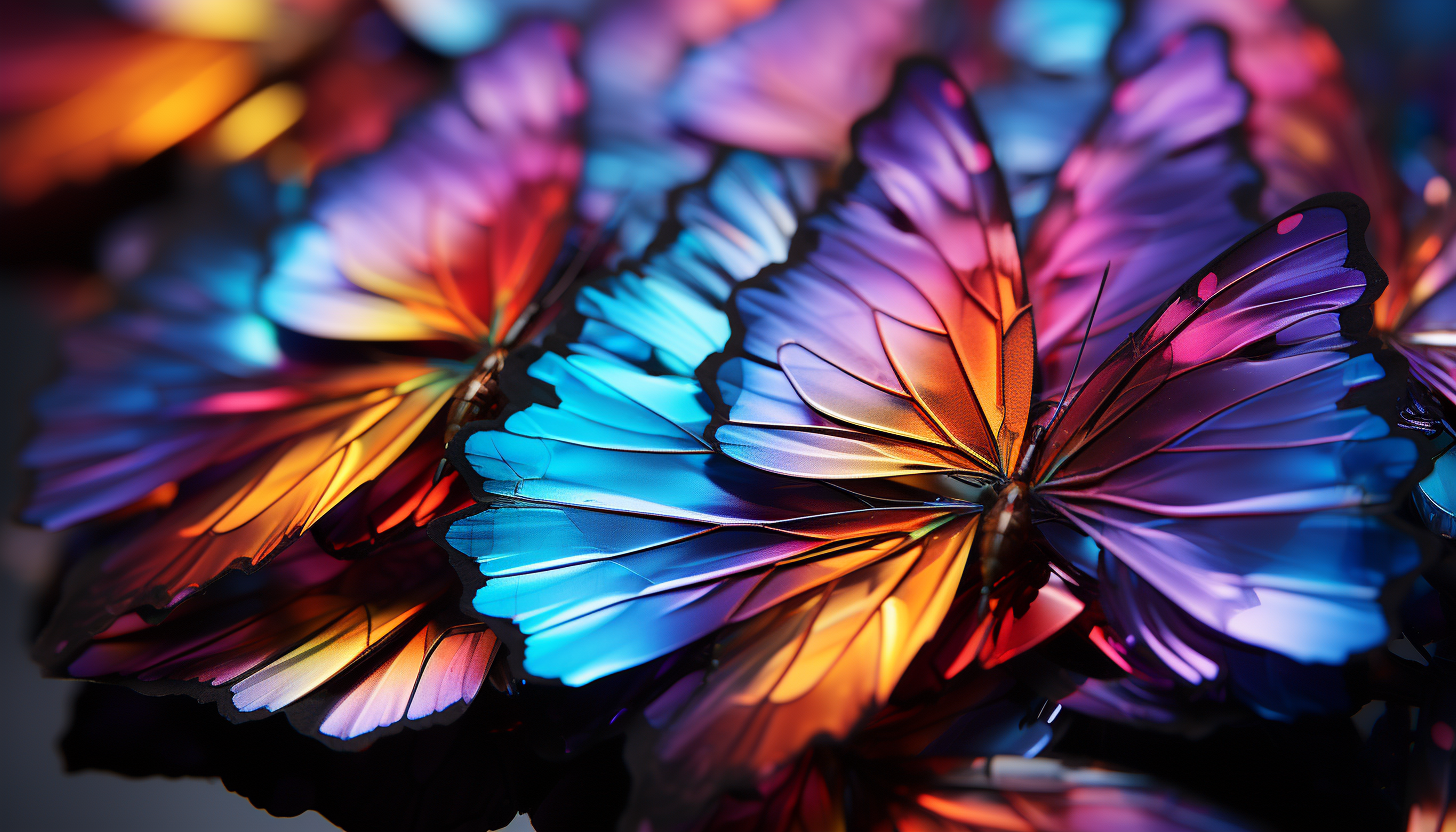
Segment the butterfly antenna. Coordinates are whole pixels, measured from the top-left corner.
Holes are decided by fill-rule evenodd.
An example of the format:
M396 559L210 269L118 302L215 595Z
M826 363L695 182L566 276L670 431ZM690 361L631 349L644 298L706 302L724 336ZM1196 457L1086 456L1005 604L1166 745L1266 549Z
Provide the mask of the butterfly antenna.
M1088 318L1086 329L1065 388L1063 395L1058 401L1057 409L1052 419L1045 434L1050 435L1067 407L1068 399L1088 341L1098 307L1108 281L1110 270L1110 260L1105 267L1094 302Z

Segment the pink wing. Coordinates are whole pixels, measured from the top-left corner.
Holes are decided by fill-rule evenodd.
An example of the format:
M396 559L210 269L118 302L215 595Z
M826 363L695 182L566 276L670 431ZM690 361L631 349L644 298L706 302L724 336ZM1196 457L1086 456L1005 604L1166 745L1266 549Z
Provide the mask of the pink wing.
M926 46L923 30L927 15L921 2L883 2L879 0L785 0L774 11L688 57L668 96L672 112L687 128L720 142L782 155L832 159L845 152L851 124L880 101L891 86L894 65Z

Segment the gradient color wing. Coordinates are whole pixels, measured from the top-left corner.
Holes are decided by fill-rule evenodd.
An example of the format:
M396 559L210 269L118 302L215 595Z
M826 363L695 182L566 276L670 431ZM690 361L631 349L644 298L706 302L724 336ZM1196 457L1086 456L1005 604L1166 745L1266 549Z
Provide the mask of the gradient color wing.
M1369 336L1370 305L1385 279L1364 248L1365 206L1350 195L1329 195L1308 202L1249 236L1188 281L1094 372L1051 430L1034 468L1037 493L1106 552L1198 621L1225 636L1305 662L1335 663L1384 641L1386 626L1378 595L1386 581L1415 569L1423 559L1420 542L1379 515L1402 499L1429 458L1419 439L1393 427L1395 403L1405 383L1401 363Z
M302 728L339 743L373 735L377 730L421 721L469 702L479 689L497 646L495 636L454 609L458 584L443 557L421 533L351 562L332 557L306 538L292 545L262 571L232 576L179 606L160 622L150 625L132 613L92 639L63 669L68 676L124 683L150 693L187 693L205 701L217 701L234 720L283 710Z
M189 484L179 501L162 518L118 549L93 555L67 578L60 602L36 645L37 660L49 666L84 637L102 631L122 615L147 607L163 611L232 569L253 569L291 541L357 488L380 475L411 444L449 398L462 378L461 369L436 369L427 365L407 363L369 368L355 375L372 376L372 386L295 413L273 414L254 438L272 440L254 445L231 474L193 489ZM288 417L311 420L302 429Z
M479 426L451 446L484 506L437 526L439 537L463 555L462 571L486 579L471 598L476 611L518 632L524 671L578 685L669 653L731 626L740 660L713 683L714 702L728 706L732 688L743 686L748 697L777 689L780 699L753 707L774 734L759 748L714 748L728 757L705 767L738 772L780 761L803 736L842 732L889 690L905 663L932 630L965 562L960 550L973 524L974 508L861 497L824 484L772 475L713 453L701 436L711 412L694 377L672 372L728 337L722 302L733 282L784 247L793 226L793 167L752 155L728 156L703 188L685 192L674 204L682 226L665 248L642 265L583 289L577 300L581 323L566 352L545 352L530 365L529 377L552 391L492 427ZM768 656L784 637L811 644L815 657L787 667ZM692 332L679 342L646 332L627 338L625 328L645 315L662 323L661 333ZM829 680L858 679L852 695L827 696L820 686ZM514 401L526 401L524 380L507 378ZM643 277L655 291L634 294ZM742 719L743 711L730 708L724 719ZM701 714L716 706L699 700Z
M887 105L856 128L858 171L848 192L806 223L787 266L744 284L733 301L744 328L717 364L704 365L714 379L720 421L714 439L726 454L760 468L794 476L841 479L956 471L991 479L1014 468L1027 422L1033 377L1034 334L1005 192L989 150L959 85L941 71L922 63L905 69Z
M1210 260L1255 227L1253 203L1260 177L1246 156L1242 126L1249 107L1249 94L1230 76L1224 38L1212 30L1198 30L1176 44L1143 71L1116 84L1109 108L1063 165L1054 190L1027 246L1026 269L1036 322L1043 397L1061 397L1076 363L1079 384L1184 280L1189 269ZM1105 267L1110 275L1087 333Z
M418 113L385 148L322 177L312 219L281 232L275 244L277 262L261 293L263 310L277 322L317 337L371 341L445 339L500 345L516 334L558 257L567 231L582 156L574 127L585 98L570 61L575 35L560 24L526 25L490 51L459 66L456 90Z

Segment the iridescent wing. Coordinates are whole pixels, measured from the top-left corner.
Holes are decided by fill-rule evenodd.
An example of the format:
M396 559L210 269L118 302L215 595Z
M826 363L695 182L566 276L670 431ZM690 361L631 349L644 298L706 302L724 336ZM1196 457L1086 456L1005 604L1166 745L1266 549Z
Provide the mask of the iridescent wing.
M787 266L746 283L734 299L745 333L731 342L720 363L706 365L720 408L714 440L728 456L778 474L842 480L949 472L987 481L1011 472L1018 459L1030 409L1034 358L1034 333L1005 191L960 85L929 65L913 64L904 70L886 107L856 127L856 153L861 167L847 193L811 220Z
M1429 456L1420 439L1393 426L1397 399L1406 382L1401 362L1369 335L1370 304L1386 281L1364 246L1366 206L1350 195L1331 195L1309 201L1252 234L1193 276L1094 372L1054 424L1034 463L1035 491L1066 519L1189 616L1227 637L1307 663L1341 664L1350 654L1384 643L1386 624L1379 597L1385 583L1420 566L1421 540L1383 517L1426 469Z
M502 346L519 333L563 246L582 161L575 121L584 104L584 92L570 62L576 35L562 25L542 23L524 26L493 49L460 65L455 92L423 110L382 150L321 177L312 220L299 223L278 236L275 266L261 292L263 311L282 325L319 337L368 341L455 339L474 345Z
M435 417L461 381L461 371L406 363L367 368L375 384L363 390L296 413L268 413L247 436L249 454L230 475L195 488L184 482L181 498L159 520L116 550L97 553L67 575L60 602L35 647L37 660L50 666L86 638L107 628L119 617L143 608L168 609L231 569L253 569L295 538L360 486L383 474ZM310 418L303 428L295 421ZM390 383L390 371L400 376Z
M1259 203L1264 217L1276 216L1295 204L1320 194L1339 191L1355 193L1376 207L1370 231L1376 259L1389 271L1394 271L1401 236L1395 178L1369 138L1347 81L1340 51L1322 29L1303 20L1294 2L1257 0L1152 0L1137 4L1114 48L1113 65L1125 71L1145 65L1158 53L1199 25L1213 25L1229 33L1233 73L1253 96L1248 122L1250 151L1265 179Z
M723 155L703 182L683 189L673 197L666 228L641 261L583 287L575 301L576 319L558 327L573 352L627 361L645 372L689 378L706 357L724 347L731 327L725 307L732 289L765 267L784 260L801 215L813 207L818 187L808 164L739 151Z
M1199 30L1174 44L1146 69L1117 83L1108 109L1060 169L1052 196L1034 229L1026 250L1027 276L1037 327L1043 398L1060 399L1076 363L1079 384L1185 279L1188 268L1208 261L1253 229L1259 175L1245 154L1243 123L1249 107L1249 94L1230 76L1224 37L1211 30ZM1105 267L1109 275L1087 334Z
M1376 326L1387 334L1389 342L1406 357L1415 376L1448 403L1456 403L1456 246L1451 245L1456 229L1456 209L1443 206L1414 228L1390 288L1375 304Z
M149 693L187 693L205 701L217 701L234 720L285 710L299 727L337 744L375 737L378 730L422 724L457 714L479 689L496 650L496 638L479 623L467 620L456 608L457 582L433 543L420 534L374 550L367 559L335 559L304 537L257 574L230 576L152 625L131 613L97 636L63 668L68 676L127 684Z

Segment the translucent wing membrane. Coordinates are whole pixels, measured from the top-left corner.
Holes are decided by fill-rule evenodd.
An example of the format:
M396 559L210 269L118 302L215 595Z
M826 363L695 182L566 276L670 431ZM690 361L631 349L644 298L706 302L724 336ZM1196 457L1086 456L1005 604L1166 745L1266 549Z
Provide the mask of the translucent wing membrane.
M1113 92L1110 108L1060 169L1054 191L1027 247L1027 276L1033 303L1044 396L1061 397L1086 336L1077 385L1185 279L1190 266L1208 261L1251 230L1259 175L1246 157L1243 128L1250 97L1229 72L1224 37L1211 30L1198 30L1175 44L1144 71L1121 81ZM1089 335L1088 328L1104 267L1110 272Z
M1418 441L1392 428L1394 406L1403 382L1398 364L1369 338L1370 304L1385 280L1364 248L1365 206L1349 196L1334 195L1310 201L1247 238L1190 280L1096 370L1054 426L1034 468L1038 493L1114 557L1195 619L1227 636L1307 662L1341 663L1350 654L1382 643L1386 629L1378 594L1384 583L1421 563L1419 541L1378 515L1401 499L1424 463Z
M714 668L683 679L648 709L645 717L659 735L652 752L653 787L683 802L709 801L726 787L768 776L820 735L843 739L869 713L884 705L917 651L935 634L958 587L965 564L964 552L976 528L975 516L963 516L929 527L904 539L820 559L813 564L769 573L766 583L805 583L804 570L840 573L817 588L788 597L753 599L761 612L716 639Z
M394 368L401 379L390 386L375 386L315 408L313 423L300 430L276 414L252 435L254 453L238 466L236 472L182 497L160 520L116 551L99 553L68 575L59 605L37 642L37 658L48 665L80 638L102 631L120 616L147 607L165 610L232 568L254 568L309 527L354 490L383 473L433 419L463 377L463 373L409 364ZM393 368L383 364L372 371L381 376Z
M1014 468L1029 413L1034 357L1034 336L1004 189L986 143L956 82L932 67L913 64L902 76L886 108L857 127L856 151L864 169L849 192L808 223L788 264L746 285L734 298L745 329L713 373L723 420L714 438L726 454L763 469L791 475L840 479L957 471L990 478Z
M575 122L584 104L583 91L570 62L575 35L563 26L542 23L524 26L494 49L461 65L454 93L422 110L384 149L321 178L313 218L278 235L275 267L263 289L263 308L274 320L314 336L371 341L450 338L501 345L533 302L560 251L566 233L581 162Z
M723 348L729 336L729 320L724 308L733 286L785 258L800 215L813 205L818 190L812 170L806 163L780 160L745 152L733 152L723 157L705 182L685 189L676 196L666 233L641 262L583 287L574 306L581 319L570 349L583 354L624 360L649 373L691 377L701 360Z
M230 577L179 607L159 623L149 625L134 613L124 617L96 637L64 667L69 676L127 683L150 693L184 692L221 703L234 718L286 710L300 727L339 741L351 740L408 720L422 720L471 700L478 691L496 648L496 639L480 624L467 621L456 608L458 586L434 545L419 533L354 562L330 557L307 537L297 542L260 573Z

